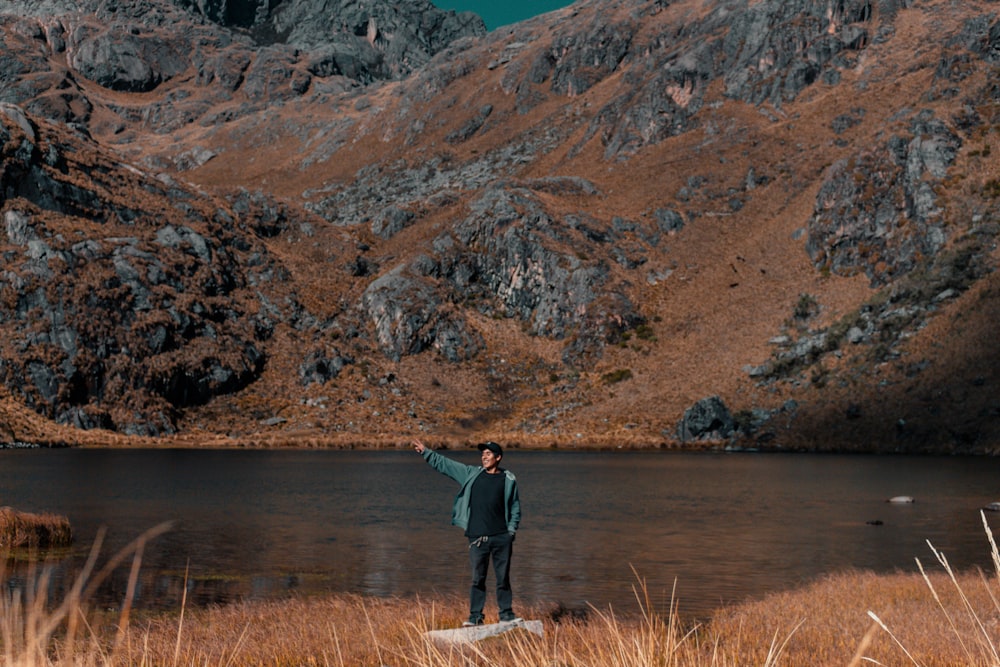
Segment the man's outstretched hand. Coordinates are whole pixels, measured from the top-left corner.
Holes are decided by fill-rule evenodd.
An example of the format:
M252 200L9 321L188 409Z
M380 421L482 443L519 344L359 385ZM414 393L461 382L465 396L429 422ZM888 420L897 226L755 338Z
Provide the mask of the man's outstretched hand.
M422 455L426 448L424 444L419 440L413 440L412 444L414 449L417 453Z

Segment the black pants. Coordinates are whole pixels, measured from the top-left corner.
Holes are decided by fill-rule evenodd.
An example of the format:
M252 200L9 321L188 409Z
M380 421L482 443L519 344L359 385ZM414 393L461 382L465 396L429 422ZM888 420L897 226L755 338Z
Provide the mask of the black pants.
M496 580L496 595L500 620L511 620L515 617L512 608L512 595L509 574L514 537L509 532L485 537L470 537L469 548L472 577L470 592L470 622L482 622L484 605L486 601L486 580L489 561L492 557L494 573Z

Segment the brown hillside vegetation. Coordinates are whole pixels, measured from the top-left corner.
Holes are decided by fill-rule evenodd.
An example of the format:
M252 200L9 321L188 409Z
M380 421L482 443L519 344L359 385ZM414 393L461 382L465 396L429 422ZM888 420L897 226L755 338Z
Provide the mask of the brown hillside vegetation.
M1 404L9 440L47 443L244 446L400 446L415 436L453 448L488 436L519 447L698 447L728 445L768 449L994 453L1000 445L1000 370L994 342L1000 293L995 274L999 167L991 155L1000 130L994 7L989 2L849 3L828 12L827 3L581 2L571 8L453 44L408 77L361 86L313 77L305 90L259 110L243 88L219 103L192 67L148 92L115 92L79 76L74 94L93 108L86 120L93 142L32 114L44 143L72 153L85 173L54 175L121 207L141 194L141 224L52 209L9 187L2 210L28 213L53 238L139 237L138 248L176 263L194 262L155 245L164 225L191 228L209 240L215 266L179 268L157 292L183 315L152 311L112 335L143 347L147 332L185 316L206 323L172 350L85 363L56 349L39 363L92 369L73 400L72 378L49 396L34 388L31 369L3 377L11 396ZM732 416L732 426L681 439L677 428L688 407L718 395ZM23 359L31 341L26 320L6 317L4 359ZM111 257L68 279L101 295L115 266ZM754 11L770 20L763 45L737 40ZM310 382L302 368L313 354L342 364L335 373ZM226 293L204 289L208 274L227 276ZM65 54L50 52L46 68L66 70ZM185 123L168 120L171 100L189 115Z

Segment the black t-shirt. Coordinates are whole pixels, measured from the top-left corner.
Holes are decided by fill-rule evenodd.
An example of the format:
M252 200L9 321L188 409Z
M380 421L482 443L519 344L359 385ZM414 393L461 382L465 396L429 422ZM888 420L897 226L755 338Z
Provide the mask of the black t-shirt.
M466 536L475 537L495 535L507 532L506 516L504 504L504 485L506 476L502 473L492 474L484 472L477 477L472 486L470 498L470 516Z

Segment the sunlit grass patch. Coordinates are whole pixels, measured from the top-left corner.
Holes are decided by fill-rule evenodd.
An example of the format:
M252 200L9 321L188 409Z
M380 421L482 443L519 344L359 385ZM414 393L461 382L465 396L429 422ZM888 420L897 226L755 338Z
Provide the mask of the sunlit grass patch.
M796 627L795 634L784 649L783 665L890 665L911 664L926 667L964 665L998 666L994 648L1000 636L1000 583L996 576L988 578L980 572L956 573L951 571L943 554L934 550L934 555L945 568L944 572L903 573L876 575L870 572L850 572L831 575L797 590L768 595L764 599L717 612L707 626L723 651L746 664L761 664L766 652L760 641L777 629ZM1000 577L1000 558L995 562Z
M889 625L898 629L897 637L920 659L920 665L995 664L965 662L960 641L944 622L926 583L920 576L909 573L879 575L869 572L849 572L829 576L797 590L773 594L760 600L717 612L707 624L707 632L732 661L724 664L762 664L767 652L766 639L778 632L796 631L784 648L782 665L850 665L873 623L867 612L872 610ZM870 662L858 663L891 665L910 664L890 636L883 631L873 633L863 654ZM981 578L976 574L966 574L957 579L983 614L996 616L988 591L980 589ZM961 607L959 595L948 593L941 596L946 608L957 612ZM932 575L930 580L939 586L948 582L947 575Z

